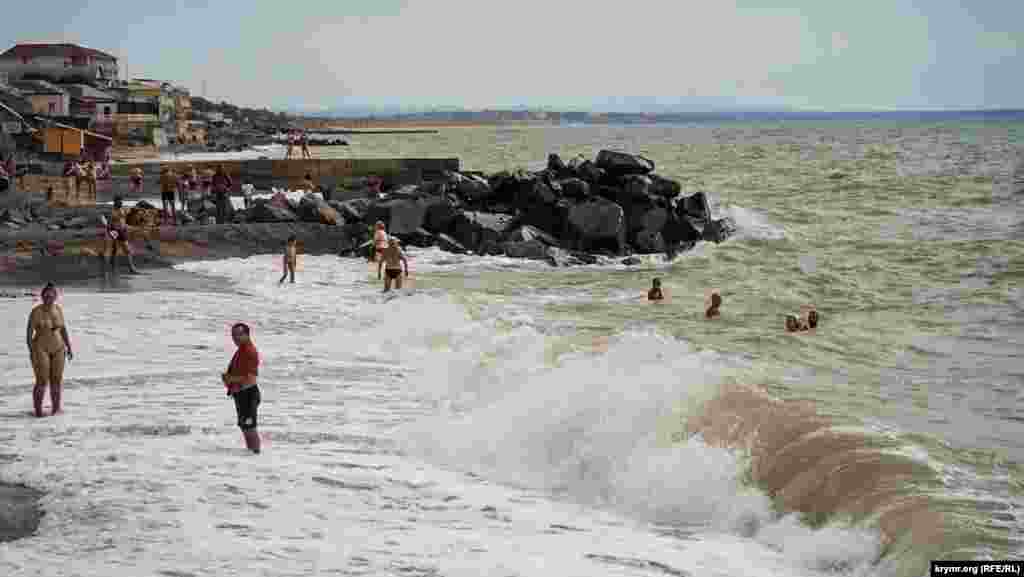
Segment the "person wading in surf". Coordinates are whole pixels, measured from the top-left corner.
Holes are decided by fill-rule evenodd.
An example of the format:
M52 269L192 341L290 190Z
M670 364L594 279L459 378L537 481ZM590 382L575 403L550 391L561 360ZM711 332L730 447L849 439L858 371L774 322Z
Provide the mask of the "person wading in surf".
M373 241L371 253L374 256L370 259L380 263L383 252L388 248L388 236L385 230L385 224L381 221L377 221L375 225L375 230L373 236Z
M719 308L722 303L722 298L719 293L716 291L711 293L711 303L708 307L705 312L706 319L712 319L720 316L720 312Z
M283 257L283 274L279 281L279 285L283 283L290 273L291 279L291 283L295 284L295 271L297 263L297 239L295 235L291 235L287 240L285 250Z
M661 288L661 281L658 277L652 280L652 288L648 292L648 301L660 301L664 300L664 295Z
M35 306L29 316L26 332L26 340L35 376L35 385L33 389L33 398L34 416L43 417L42 406L47 387L49 387L52 415L61 413L61 403L62 383L65 361L73 358L70 340L61 306L56 304L57 292L54 283L48 283L41 291L42 304Z
M408 261L403 251L401 250L399 240L396 238L392 237L387 248L383 252L382 257L378 264L378 280L381 280L381 270L385 269L386 275L384 292L390 291L392 282L394 280L396 289L402 289L402 265L404 265L404 275L407 279L409 275L408 268Z
M259 354L251 339L249 326L244 323L236 323L231 330L232 339L238 348L230 362L227 371L222 374L222 380L227 390L227 395L234 399L238 421L238 425L242 432L247 449L256 454L260 453L260 440L257 429L257 413L261 398L260 391L257 382L259 361Z

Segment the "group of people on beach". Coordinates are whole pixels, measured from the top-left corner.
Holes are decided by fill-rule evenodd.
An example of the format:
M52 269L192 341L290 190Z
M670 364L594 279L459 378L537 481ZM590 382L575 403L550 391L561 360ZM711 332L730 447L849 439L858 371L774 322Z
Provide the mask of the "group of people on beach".
M792 332L808 331L816 329L818 322L818 314L816 309L812 307L807 310L805 315L798 316L794 314L788 314L785 318L785 331ZM722 304L722 297L719 291L715 290L710 293L707 305L705 309L705 318L710 320L720 317L720 308ZM654 302L665 301L665 296L661 286L661 278L654 278L647 295L648 300Z
M312 158L308 142L308 133L304 130L291 130L287 135L287 147L285 159L290 159L293 153L294 147L301 147L301 158L308 159Z
M166 166L161 169L160 180L162 215L172 224L178 224L177 203L180 203L182 212L189 212L191 207L194 211L207 200L212 198L216 207L216 220L219 225L227 221L229 197L233 182L221 163L214 169L206 169L200 172L191 164L180 175L174 167ZM132 170L130 177L130 190L135 195L141 195L143 191L144 174L141 168L137 167Z

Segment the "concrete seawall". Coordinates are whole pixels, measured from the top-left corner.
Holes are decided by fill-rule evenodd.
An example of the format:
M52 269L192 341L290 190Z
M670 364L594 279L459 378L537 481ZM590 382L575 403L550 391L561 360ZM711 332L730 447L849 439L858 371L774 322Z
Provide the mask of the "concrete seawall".
M295 189L300 186L306 174L310 174L316 185L332 188L344 185L346 180L360 177L377 176L383 179L386 185L403 184L412 184L437 177L445 171L456 171L460 169L459 158L418 159L414 158L382 158L378 159L346 159L274 160L170 161L139 164L117 164L112 167L112 180L99 184L101 193L128 195L129 187L128 177L132 169L138 167L143 170L144 190L159 195L159 176L163 167L173 167L180 174L192 166L201 173L205 169L214 169L221 164L233 181L235 194L240 193L241 183L251 183L259 190L268 190L274 187Z

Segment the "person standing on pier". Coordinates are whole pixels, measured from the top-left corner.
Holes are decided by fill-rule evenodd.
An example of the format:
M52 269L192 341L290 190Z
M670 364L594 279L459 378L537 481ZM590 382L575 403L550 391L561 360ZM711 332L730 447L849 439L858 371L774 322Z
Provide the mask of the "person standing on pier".
M308 133L304 130L301 134L301 145L302 157L305 159L312 159L308 143Z
M228 208L230 190L233 184L231 178L226 173L222 164L219 164L213 177L212 183L212 187L215 199L217 212L216 219L218 224L222 224L226 223L228 215Z

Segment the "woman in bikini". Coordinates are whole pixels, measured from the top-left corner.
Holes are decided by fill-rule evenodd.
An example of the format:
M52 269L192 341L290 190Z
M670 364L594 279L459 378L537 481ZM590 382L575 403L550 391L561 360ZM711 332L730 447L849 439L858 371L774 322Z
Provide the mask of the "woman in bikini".
M35 385L33 391L33 403L35 417L44 417L42 406L47 387L50 389L51 411L55 415L61 412L61 401L62 383L65 359L71 360L73 356L71 345L61 307L56 304L57 292L54 283L48 283L41 292L42 304L35 306L29 315L26 332L26 340L35 376Z

